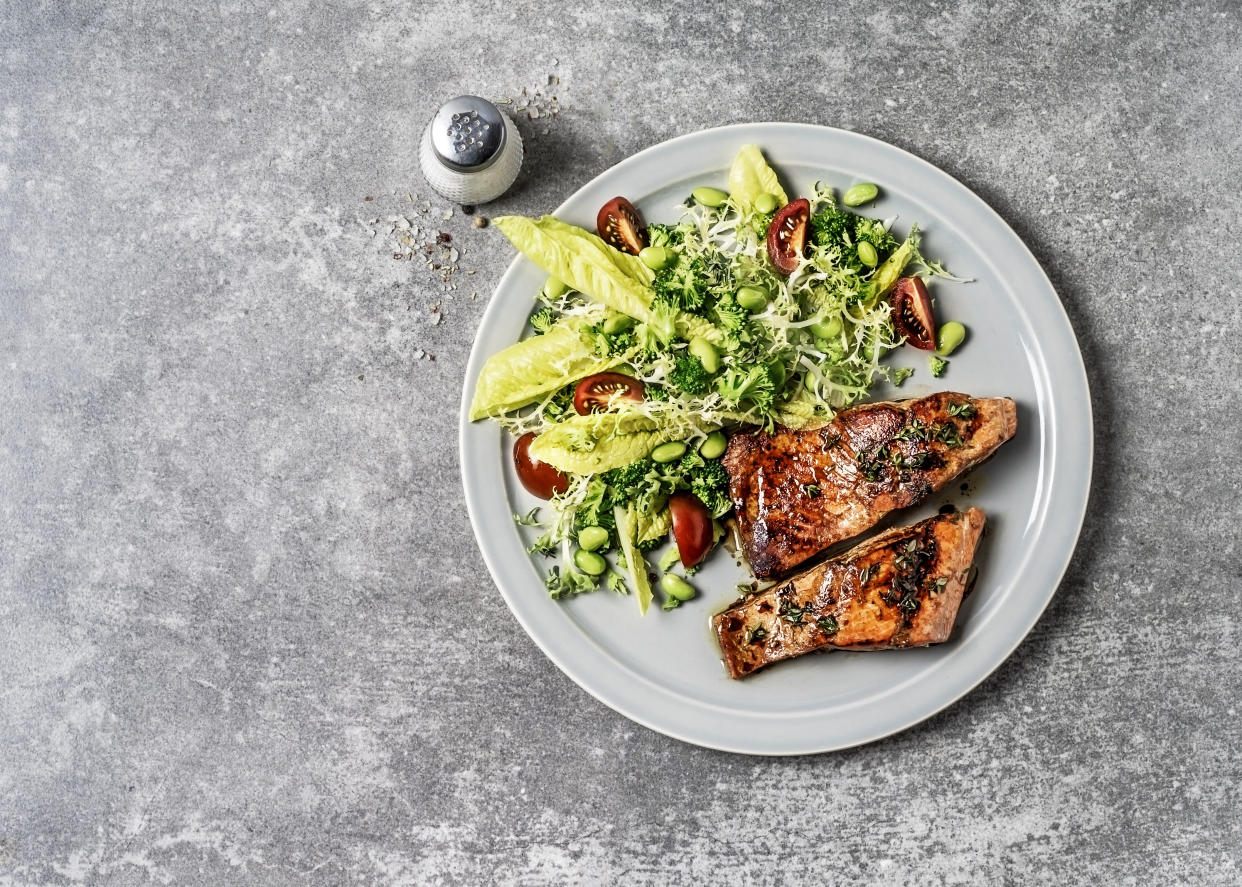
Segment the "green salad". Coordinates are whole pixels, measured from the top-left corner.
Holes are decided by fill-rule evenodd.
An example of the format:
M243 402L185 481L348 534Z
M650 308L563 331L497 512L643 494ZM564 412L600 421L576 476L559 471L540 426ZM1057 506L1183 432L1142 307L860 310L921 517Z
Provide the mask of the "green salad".
M741 149L728 175L728 191L697 187L676 224L646 224L627 200L619 197L601 209L596 234L549 217L502 217L493 221L518 250L550 275L538 297L528 337L490 358L481 371L470 409L470 420L493 418L516 437L514 463L523 486L549 504L516 519L535 528L531 551L549 558L545 583L553 598L607 588L635 595L644 614L655 597L647 556L673 536L675 544L658 560L662 609L672 609L695 595L688 578L725 533L719 521L732 509L723 457L729 430L744 426L799 428L824 424L841 408L861 400L880 379L900 383L909 370L894 370L880 361L903 341L933 350L936 330L922 278L949 274L920 255L917 225L899 239L886 223L846 208L875 199L878 190L867 182L850 189L842 202L821 182L808 198L790 200L758 147ZM684 576L670 571L680 561Z

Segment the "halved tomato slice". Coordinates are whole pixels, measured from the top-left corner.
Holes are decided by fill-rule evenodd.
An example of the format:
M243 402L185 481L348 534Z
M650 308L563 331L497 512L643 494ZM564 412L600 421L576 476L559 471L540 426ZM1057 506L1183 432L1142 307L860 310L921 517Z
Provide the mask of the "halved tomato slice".
M802 198L789 203L774 215L767 234L767 249L770 260L779 271L787 275L793 272L796 268L805 248L810 212L810 205L808 199Z
M533 495L543 499L550 499L554 495L568 489L569 477L551 465L533 458L529 452L530 445L536 436L535 432L529 432L516 439L513 455L517 475L525 489Z
M711 515L707 508L693 493L682 491L673 494L669 500L673 535L677 545L680 559L684 567L692 567L701 562L711 548L714 534L714 529Z
M645 387L641 381L627 375L619 373L605 372L586 377L577 384L574 395L574 408L582 416L608 407L610 403L618 399L639 402L643 400L645 395Z
M921 350L935 350L936 325L931 301L925 285L919 277L906 277L898 280L890 294L894 324L898 333L906 338L908 343Z
M597 233L603 240L621 251L637 255L648 243L646 228L637 210L628 199L618 195L600 209L597 218Z

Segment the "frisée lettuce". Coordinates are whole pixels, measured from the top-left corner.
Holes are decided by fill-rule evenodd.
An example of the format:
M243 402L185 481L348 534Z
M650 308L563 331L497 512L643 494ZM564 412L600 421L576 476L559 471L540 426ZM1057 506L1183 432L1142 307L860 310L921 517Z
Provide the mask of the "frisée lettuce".
M722 432L749 426L809 428L829 422L836 411L863 398L878 381L893 376L881 359L901 342L886 295L905 273L949 276L920 255L918 226L899 238L887 223L841 207L832 188L817 182L811 194L805 246L788 275L775 268L768 254L767 237L775 212L790 199L756 145L740 149L728 174L729 195L712 207L688 200L681 220L647 224L642 256L621 252L595 234L553 218L495 218L494 224L522 254L567 287L555 296L542 295L530 322L533 334L491 358L482 370L470 411L471 418L492 417L513 434L534 434L529 456L564 473L565 481L531 550L555 559L546 582L554 598L594 590L602 582L620 592L632 587L645 614L654 595L644 554L679 533L668 505L694 501L694 520L716 522L730 510ZM584 409L579 384L591 385L604 370L622 374L622 395ZM587 527L607 531L608 544L583 551L575 543ZM630 581L602 561L609 553ZM588 536L597 542L605 535L593 529Z

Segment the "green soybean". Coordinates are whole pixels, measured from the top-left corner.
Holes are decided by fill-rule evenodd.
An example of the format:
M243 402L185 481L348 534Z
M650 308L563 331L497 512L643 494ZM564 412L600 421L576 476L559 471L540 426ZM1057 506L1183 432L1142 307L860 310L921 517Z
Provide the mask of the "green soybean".
M652 460L658 463L668 463L680 458L686 451L687 447L685 443L680 441L671 441L662 444L656 447L651 451L650 456Z
M719 369L719 356L712 343L701 337L696 336L689 341L688 346L689 353L698 359L709 374L715 374Z
M660 270L671 264L675 259L675 253L670 249L659 246L648 246L639 251L639 259L652 270Z
M714 460L720 457L726 451L728 440L724 433L720 431L715 431L710 434L699 447L698 452L700 456L707 460Z
M593 552L606 545L609 539L609 534L607 530L598 526L588 526L579 531L577 540L580 548L589 552Z
M692 195L695 201L701 205L714 208L720 206L725 203L728 198L727 192L711 187L700 187L692 190Z
M542 292L545 297L549 299L555 299L567 292L568 288L567 284L554 277L549 277L545 282L542 288Z
M603 557L595 552L579 549L574 554L574 564L585 573L592 576L598 576L603 574L607 568L607 562Z
M629 329L634 325L636 320L628 315L618 312L610 312L603 324L603 330L606 334L613 335Z
M832 339L839 335L843 329L843 322L839 316L832 317L818 320L808 327L817 338L826 339Z
M967 331L964 325L955 321L949 321L939 327L937 334L937 352L944 356L948 356L960 346L965 339Z
M855 207L873 201L878 195L880 189L873 183L868 182L857 184L851 187L844 193L842 201L846 206Z
M679 601L685 602L693 598L696 594L696 589L679 576L672 573L666 573L660 580L662 589L671 597Z
M762 291L756 288L747 286L743 286L736 291L736 299L739 305L752 312L760 310L767 306L768 299L766 294Z
M874 267L878 262L878 253L874 246L868 241L860 241L857 246L857 254L860 262L864 265L870 267Z
M755 200L754 205L755 210L761 213L766 214L774 212L780 205L779 198L775 195L768 193L760 194Z

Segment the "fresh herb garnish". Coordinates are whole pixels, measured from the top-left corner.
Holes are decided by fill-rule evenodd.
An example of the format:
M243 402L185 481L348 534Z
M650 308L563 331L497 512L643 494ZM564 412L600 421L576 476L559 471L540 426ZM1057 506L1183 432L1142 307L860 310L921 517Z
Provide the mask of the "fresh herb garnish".
M768 636L767 630L761 626L756 626L750 630L747 636L747 643L750 644L762 643Z
M831 615L826 615L816 619L815 625L828 634L834 634L838 632L840 627L836 618Z
M822 493L821 487L817 484L811 483L809 484L804 484L802 488L805 495L809 498L818 498Z
M948 415L952 417L958 417L966 419L972 418L975 414L975 409L974 405L968 402L951 404L948 409Z
M963 446L964 442L955 426L950 423L946 423L937 427L937 439L952 448L957 448Z
M804 614L804 609L796 606L790 601L783 601L778 610L778 615L788 623L796 625L802 623Z

